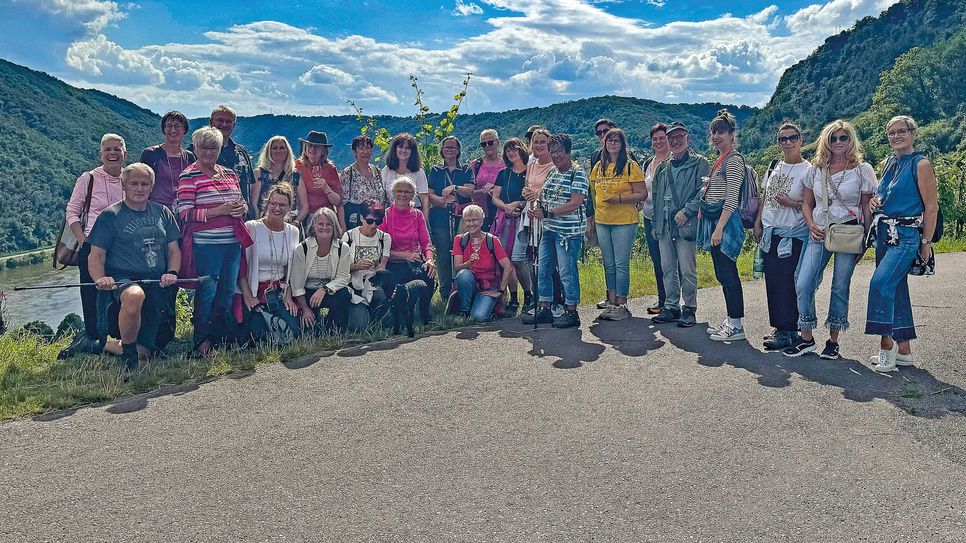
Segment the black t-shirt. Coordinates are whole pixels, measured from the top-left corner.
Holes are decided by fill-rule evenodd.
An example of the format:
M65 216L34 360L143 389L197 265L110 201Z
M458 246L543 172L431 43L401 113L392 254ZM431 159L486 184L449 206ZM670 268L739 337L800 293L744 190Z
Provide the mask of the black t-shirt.
M451 170L442 165L438 165L431 168L428 178L428 186L437 196L441 196L443 189L450 185L460 186L473 183L473 173L468 165L461 165L459 169ZM432 206L430 210L429 217L429 227L448 227L451 210L445 207ZM463 197L457 193L457 204L464 205L470 203L471 199Z
M504 203L510 203L524 200L522 193L525 182L525 171L517 173L510 168L505 168L499 172L494 185L501 187L500 198Z
M98 216L88 238L89 243L106 251L105 274L114 278L143 279L158 279L167 269L167 244L180 239L181 234L172 211L166 207L151 201L144 211L136 211L130 208L122 201L108 207Z

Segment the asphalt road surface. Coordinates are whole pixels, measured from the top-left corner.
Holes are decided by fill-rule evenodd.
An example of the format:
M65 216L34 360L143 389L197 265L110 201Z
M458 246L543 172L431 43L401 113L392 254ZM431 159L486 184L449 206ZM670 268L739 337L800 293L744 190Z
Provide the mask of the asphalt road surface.
M920 366L881 376L867 368L877 340L863 335L870 265L860 265L853 280L851 329L843 335L843 361L824 361L813 355L795 359L760 352L760 337L768 332L763 282L745 284L750 340L721 345L707 340L703 324L686 331L667 324L657 328L642 316L649 299L632 302L632 320L594 323L596 312L585 308L581 330L531 329L512 320L398 342L387 342L262 368L250 375L157 392L104 406L0 424L0 541L334 541L877 541L966 542L966 303L966 254L940 255L938 277L910 278L920 339L913 346ZM700 291L698 320L717 322L724 316L723 296L717 288ZM819 291L819 315L824 319L828 282Z

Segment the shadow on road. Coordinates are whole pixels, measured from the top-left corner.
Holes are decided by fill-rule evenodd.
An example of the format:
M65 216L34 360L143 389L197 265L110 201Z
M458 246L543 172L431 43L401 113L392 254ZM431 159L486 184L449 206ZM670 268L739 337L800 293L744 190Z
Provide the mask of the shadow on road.
M557 329L545 324L541 325L535 330L530 326L523 325L519 319L501 321L500 337L507 338L514 338L525 337L530 340L532 347L527 354L540 358L553 358L552 367L559 369L575 369L580 367L585 363L596 361L605 350L603 345L582 341L583 330L579 328L571 329Z
M589 327L589 331L602 342L612 347L625 356L634 357L642 356L663 346L666 342L657 338L654 328L650 324L650 319L635 317L619 321L596 321Z
M823 360L816 353L794 358L786 357L779 353L766 353L758 350L748 341L720 343L710 341L704 331L707 323L700 323L693 328L683 329L670 325L663 325L658 329L670 343L683 350L697 354L699 363L713 368L726 365L745 370L755 375L760 385L770 387L784 387L789 385L793 374L810 381L839 388L844 398L858 402L867 402L881 398L912 415L927 418L938 418L948 415L966 415L966 391L959 387L937 379L927 370L912 367L902 368L896 373L880 374L855 359Z

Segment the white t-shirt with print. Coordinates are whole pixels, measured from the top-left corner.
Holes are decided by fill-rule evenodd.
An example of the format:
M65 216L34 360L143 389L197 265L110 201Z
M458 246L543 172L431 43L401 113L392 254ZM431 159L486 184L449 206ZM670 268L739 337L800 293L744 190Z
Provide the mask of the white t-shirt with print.
M365 236L358 227L343 234L342 241L350 244L351 258L350 263L354 264L364 260L368 260L378 265L382 258L390 256L391 236L387 233L377 229L375 236ZM372 296L373 288L368 279L375 273L374 269L351 271L350 278L350 285L353 289L351 303L370 303ZM355 291L362 291L361 296Z
M834 224L843 223L862 218L860 203L862 194L872 194L877 186L877 179L874 169L870 164L863 162L857 167L833 174L829 178L829 182L825 182L825 171L820 168L813 168L814 175L808 175L805 186L813 191L816 204L813 214L813 219L817 226L823 229L826 225L825 196L825 186L830 184L831 190L829 196L829 221Z
M793 200L800 202L804 200L804 194L805 182L811 174L812 166L807 160L794 164L788 164L783 161L779 161L765 181L762 217L762 225L766 227L785 228L792 229L805 224L801 210L783 206L777 202L777 196L784 193Z

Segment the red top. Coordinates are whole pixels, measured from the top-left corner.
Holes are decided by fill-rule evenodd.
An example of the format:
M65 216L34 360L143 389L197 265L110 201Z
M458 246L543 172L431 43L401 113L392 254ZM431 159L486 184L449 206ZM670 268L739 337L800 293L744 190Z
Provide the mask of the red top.
M328 184L331 189L341 196L343 192L338 171L333 163L327 160L317 165L307 165L298 160L294 168L301 174L301 181L304 185L307 193L309 213L313 213L322 207L333 207L323 189L323 184Z
M478 259L470 269L477 282L478 289L482 291L499 289L501 276L500 272L501 268L499 261L508 258L497 236L493 236L493 242L495 257L490 252L484 237L481 241L478 251ZM468 242L465 249L461 252L460 248L461 238L469 234L462 234L455 238L451 254L455 256L462 254L463 262L467 262L474 252L474 248L472 240Z
M433 257L429 235L425 220L421 211L415 208L399 209L395 204L386 208L384 221L378 228L390 235L391 241L391 251L402 251L422 254L425 262Z

